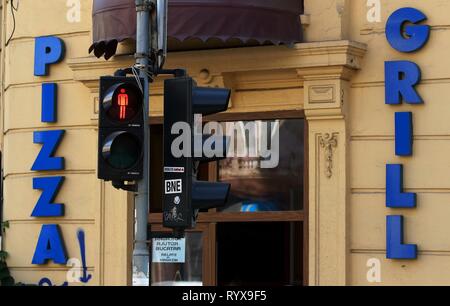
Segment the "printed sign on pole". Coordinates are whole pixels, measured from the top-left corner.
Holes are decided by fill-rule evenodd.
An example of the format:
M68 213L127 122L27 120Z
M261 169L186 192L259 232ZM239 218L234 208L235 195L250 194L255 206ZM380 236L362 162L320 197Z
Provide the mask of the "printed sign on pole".
M154 238L152 245L152 263L185 263L185 257L186 253L185 242L186 242L185 238L181 239L167 238Z

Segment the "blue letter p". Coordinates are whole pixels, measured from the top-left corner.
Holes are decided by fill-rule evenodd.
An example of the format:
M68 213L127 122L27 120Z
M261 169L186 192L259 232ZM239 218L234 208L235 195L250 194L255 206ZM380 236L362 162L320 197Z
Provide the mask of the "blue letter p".
M62 58L64 54L64 42L60 38L52 36L46 37L37 37L35 40L35 53L34 76L48 76L48 66L55 63L59 62Z

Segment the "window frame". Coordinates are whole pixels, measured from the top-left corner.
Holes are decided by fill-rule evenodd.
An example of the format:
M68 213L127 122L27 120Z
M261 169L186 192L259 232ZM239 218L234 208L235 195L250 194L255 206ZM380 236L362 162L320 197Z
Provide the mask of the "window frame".
M215 209L211 209L207 212L200 213L197 222L197 228L192 231L204 231L204 235L208 237L208 241L204 245L209 247L204 249L204 284L213 286L217 285L216 238L216 223L245 222L302 222L303 226L303 243L302 247L303 259L303 284L308 286L309 242L309 224L308 220L309 208L309 186L308 145L309 141L308 124L303 110L288 110L284 111L252 112L238 113L229 112L213 115L204 118L204 122L213 121L223 122L238 121L271 120L296 119L304 119L304 151L303 184L303 209L296 211L254 212L219 212ZM149 218L149 222L152 227L164 232L170 232L170 230L162 227L162 213L150 213ZM218 180L218 162L213 162L208 164L208 179L213 182ZM150 119L150 125L163 124L163 117L156 117ZM209 270L206 268L208 263L210 266Z

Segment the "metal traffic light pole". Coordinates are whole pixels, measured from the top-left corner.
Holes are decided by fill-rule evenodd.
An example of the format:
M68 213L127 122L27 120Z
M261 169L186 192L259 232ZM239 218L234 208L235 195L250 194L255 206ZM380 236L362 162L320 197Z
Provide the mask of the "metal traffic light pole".
M135 199L136 229L133 256L133 273L150 278L149 271L149 260L150 256L147 244L147 229L149 210L149 163L150 147L149 112L149 77L147 73L149 65L149 58L151 35L151 23L150 15L155 0L136 0L137 21L136 44L136 66L140 72L139 76L144 79L143 93L144 99L144 133L143 156L143 179L138 182L138 190Z

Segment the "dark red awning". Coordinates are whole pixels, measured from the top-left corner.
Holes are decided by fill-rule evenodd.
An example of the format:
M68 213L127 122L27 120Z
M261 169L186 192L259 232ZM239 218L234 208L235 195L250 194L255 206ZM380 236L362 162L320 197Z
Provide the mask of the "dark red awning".
M303 0L169 0L168 32L169 40L169 50L180 49L189 49L193 41L201 41L207 47L212 41L212 46L219 47L227 47L240 45L271 44L289 44L302 41L302 32L299 15L303 12ZM94 43L103 43L113 41L122 41L126 39L134 39L136 34L136 21L135 0L94 0L93 15L93 37Z

